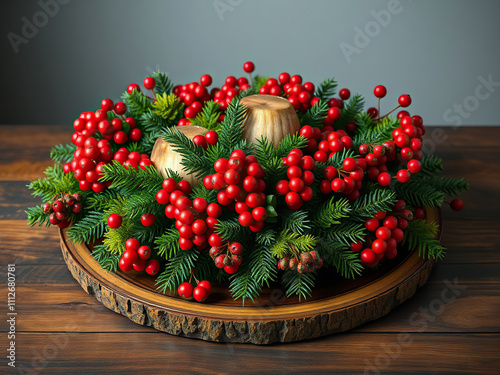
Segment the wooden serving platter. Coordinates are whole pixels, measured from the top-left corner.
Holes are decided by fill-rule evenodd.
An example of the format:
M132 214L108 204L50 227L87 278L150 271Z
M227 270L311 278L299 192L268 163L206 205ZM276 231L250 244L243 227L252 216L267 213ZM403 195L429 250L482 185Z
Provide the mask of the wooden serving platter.
M433 267L433 261L421 259L414 251L401 251L397 257L376 270L369 270L355 280L345 280L332 273L322 272L318 275L317 284L312 296L305 301L299 302L297 298L286 298L278 285L263 291L255 302L246 302L243 307L240 301L233 301L226 286L214 286L212 294L205 303L185 300L173 295L167 295L157 292L154 283L154 277L137 273L107 273L93 259L90 246L71 243L65 230L60 230L62 252L69 270L85 291L111 310L127 317L135 323L152 327L170 334L212 341L263 344L278 342L290 342L318 337L348 330L388 314L392 309L413 296L417 289L425 284ZM426 212L427 220L441 224L440 210L428 208Z

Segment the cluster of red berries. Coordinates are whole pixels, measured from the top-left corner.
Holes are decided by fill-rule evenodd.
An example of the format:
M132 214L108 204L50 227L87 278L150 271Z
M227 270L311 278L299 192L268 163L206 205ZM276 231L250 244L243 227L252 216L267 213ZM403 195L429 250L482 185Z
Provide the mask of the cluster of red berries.
M311 272L317 269L320 269L323 265L323 261L320 257L317 251L312 251L308 252L305 252L295 256L291 259L287 256L279 260L278 264L278 268L284 271L289 270L295 270L299 273L304 273Z
M343 159L342 168L337 169L332 166L327 166L323 171L323 175L324 179L320 182L320 191L324 194L329 194L330 192L341 193L345 194L349 200L353 201L357 199L360 195L359 191L362 186L362 181L364 178L364 171L366 168L366 164L364 159L357 159L350 157Z
M242 262L243 246L238 242L233 242L231 243L227 242L220 246L214 246L210 248L209 255L214 261L217 268L223 269L229 274L233 274L237 272Z
M404 231L408 226L408 221L412 221L414 217L424 219L424 211L420 208L415 209L415 214L405 208L406 204L403 200L398 200L395 204L392 211L388 212L378 212L371 218L365 222L365 228L372 233L365 237L365 241L359 241L355 243L351 243L350 247L353 252L360 252L360 258L363 264L368 267L374 267L382 258L393 259L397 256L397 244L403 240L404 236Z
M313 156L316 161L324 163L336 153L345 149L347 150L351 148L353 144L352 138L343 130L334 131L332 126L324 126L320 131L318 128L314 128L308 125L304 125L300 131L300 135L304 136L309 141L305 149Z
M420 116L404 116L400 118L401 127L393 130L392 135L393 140L385 142L381 145L376 144L372 145L362 144L359 148L359 153L364 156L367 166L367 176L369 180L378 182L381 186L387 186L391 183L391 179L395 178L402 183L407 183L410 179L412 173L418 173L421 168L420 160L422 156L422 142L421 137L425 133L425 129L422 124L422 120ZM398 164L405 165L406 163L406 168L401 168L393 178L388 172L387 163L396 160Z
M151 160L149 159L149 155L145 154L141 154L137 151L129 152L128 148L122 147L114 154L113 159L121 163L127 169L132 168L136 169L140 168L144 170L146 169L146 167L153 164Z
M195 135L192 140L197 145L205 149L207 149L209 145L213 145L217 144L218 140L218 136L217 132L211 130L202 135Z
M193 297L196 301L200 302L204 302L212 292L212 286L210 282L205 280L197 282L197 286L195 287L189 282L185 282L180 284L178 288L178 293L182 298L187 299Z
M151 255L151 249L147 246L142 246L138 240L134 238L129 238L124 245L126 249L119 260L118 264L120 269L125 272L131 271L133 269L136 271L144 271L150 275L155 275L159 272L160 266L158 261L154 259L150 259Z
M143 84L145 88L149 90L153 90L156 86L156 80L152 77L147 77L143 80ZM135 90L139 92L141 92L140 86L136 83L132 83L127 87L127 91L130 95ZM153 93L154 95L154 90Z
M191 186L188 181L183 180L177 183L173 178L169 178L163 181L162 188L156 193L156 199L159 204L166 205L165 214L169 219L175 219L175 226L179 233L179 245L182 250L189 250L195 247L199 250L205 249L208 244L222 244L222 238L214 232L214 227L218 222L217 218L222 214L222 207L215 203L208 204L207 200L202 197L198 197L192 200L187 196L191 193Z
M45 214L49 214L49 223L53 225L58 225L62 229L66 228L70 225L69 216L72 213L77 213L81 212L82 208L81 202L82 196L80 193L76 193L72 194L65 193L60 197L55 199L51 202L46 202L42 207L42 209Z
M276 186L276 192L280 195L285 195L285 201L289 209L294 210L300 209L305 201L307 202L313 198L313 191L310 185L312 185L315 179L315 175L312 171L316 168L316 164L313 158L307 155L304 156L300 149L293 149L289 152L288 156L283 158L283 164L287 166L287 176L288 180L280 180Z
M72 123L75 130L72 136L72 141L77 147L74 153L72 161L64 165L63 169L65 173L74 172L76 178L79 182L80 189L84 191L92 190L97 193L104 191L111 182L105 183L98 181L102 172L102 166L114 159L124 163L130 159L129 164L139 165L143 159L149 159L144 155L138 155L135 159L129 158L127 148L121 148L116 154L112 152L111 141L119 145L125 144L128 140L139 141L142 137L142 132L136 126L136 121L132 118L123 116L127 109L126 105L122 102L113 103L112 99L104 99L101 104L101 109L95 112L84 112ZM111 111L122 118L113 118L110 122L107 114ZM143 162L143 164L150 164L150 162Z
M313 83L307 82L303 83L303 78L299 75L295 75L291 76L288 72L284 72L279 75L278 79L274 78L269 78L264 85L260 88L259 93L263 95L285 96L295 109L299 111L305 111L318 102L319 98L314 96L315 87Z
M264 207L266 203L266 196L264 192L266 185L263 179L265 175L264 169L258 164L255 156L251 155L247 155L241 150L235 150L231 154L229 159L222 158L217 160L214 164L215 173L204 178L203 183L206 188L218 190L217 200L220 205L225 207L230 211L236 211L239 215L238 219L240 224L245 227L249 227L253 232L259 232L264 226L264 222L267 217L267 211Z

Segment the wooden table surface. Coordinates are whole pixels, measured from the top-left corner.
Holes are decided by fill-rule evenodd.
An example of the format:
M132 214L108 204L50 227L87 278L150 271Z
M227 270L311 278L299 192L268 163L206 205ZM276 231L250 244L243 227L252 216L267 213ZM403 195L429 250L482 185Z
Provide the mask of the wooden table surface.
M171 374L178 373L211 374L238 373L310 373L319 374L342 373L485 373L498 374L500 351L500 220L500 161L500 127L471 127L430 129L426 135L436 147L435 154L444 158L445 175L468 178L470 190L462 196L466 207L459 214L443 206L444 232L442 242L449 250L445 260L437 264L428 283L411 299L385 317L349 332L304 342L266 346L213 343L173 336L134 324L126 318L106 309L93 297L86 294L71 276L61 256L57 229L26 226L24 209L39 203L25 187L29 180L41 177L43 169L50 163L49 152L52 145L69 141L71 128L61 126L0 126L0 277L1 282L0 325L1 337L0 373L48 374L157 373ZM16 370L7 367L8 332L6 290L8 264L16 264Z

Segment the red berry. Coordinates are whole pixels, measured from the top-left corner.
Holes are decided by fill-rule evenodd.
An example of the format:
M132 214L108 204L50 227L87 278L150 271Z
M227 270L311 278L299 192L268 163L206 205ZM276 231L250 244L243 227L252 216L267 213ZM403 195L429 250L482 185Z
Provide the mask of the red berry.
M389 173L385 172L378 174L378 183L382 186L388 186L391 182L391 177Z
M372 219L368 219L365 223L365 227L370 231L375 231L379 226L379 220L378 220L374 218L370 218Z
M183 282L185 283L181 283L178 288L178 292L179 296L185 299L192 297L194 287L193 286L193 285L187 282Z
M247 227L253 224L254 220L252 215L250 212L246 211L247 212L242 212L239 216L238 220L241 225L245 227Z
M332 190L337 193L338 193L342 192L345 188L345 183L343 179L339 178L336 178L332 181L331 186Z
M134 263L138 258L138 255L136 251L129 249L131 250L125 250L123 254L122 253L122 257L126 262L130 263Z
M210 282L206 280L202 280L196 285L204 288L207 289L208 293L211 294L212 290L212 286Z
M140 272L145 270L146 264L146 260L141 259L137 259L132 265L134 270Z
M133 268L133 267L132 263L127 262L125 259L121 258L119 259L118 265L121 270L125 272L131 271Z
M225 271L229 274L233 274L237 272L239 268L239 266L237 266L233 264L234 265L226 265L224 268Z
M246 62L245 62L243 66L243 70L247 73L250 73L254 71L255 67L254 63L250 61Z
M302 202L302 201L299 194L296 192L290 191L292 192L287 193L285 197L285 200L288 206L293 206L297 205Z
M407 183L410 179L411 176L409 171L405 169L402 169L398 171L397 176L397 180L401 183Z
M156 82L154 78L150 77L146 77L143 82L144 87L149 90L151 90L156 86Z
M209 293L207 289L202 286L198 286L196 287L195 287L192 294L194 299L199 302L203 302L206 300L209 295Z
M119 228L122 224L122 218L120 215L116 214L110 214L107 221L109 227L114 229Z
M344 88L339 91L339 95L342 100L345 100L349 99L350 95L351 94L349 89L345 88Z
M154 214L150 213L146 213L142 215L141 216L141 222L143 226L148 227L153 225L155 221L156 218Z
M145 270L149 275L156 275L159 271L160 267L159 262L153 259L149 259L151 260L148 260Z
M262 221L266 220L267 216L267 210L263 207L257 207L253 209L252 213L252 217L253 217L255 221Z
M386 96L387 92L386 87L382 85L379 85L374 88L374 95L379 98L382 98Z
M219 204L215 203L211 203L209 204L208 204L206 212L207 212L208 216L216 218L220 216L222 213L222 208Z
M419 160L413 159L408 162L407 167L410 173L417 173L420 171L421 167L421 163Z
M137 253L140 259L144 260L148 260L151 256L151 251L149 247L147 246L141 246L137 251Z
M140 244L138 240L134 238L131 238L127 240L125 244L125 248L128 250L134 251L138 251Z
M369 264L375 261L375 254L372 249L366 248L361 253L360 257L362 262L366 264Z
M387 249L387 242L381 239L375 239L372 244L372 248L373 252L377 254L381 254L385 252Z
M458 211L462 210L464 205L462 200L457 198L455 198L450 201L450 206L453 210Z
M113 110L114 106L114 104L112 100L108 98L109 99L106 99L102 100L101 105L101 109L106 112L111 111Z
M204 135L207 143L210 145L214 145L217 143L218 139L218 133L212 130L210 131L209 131Z
M401 95L398 100L399 105L402 107L407 107L412 103L410 95L408 95L404 94L406 95Z
M212 78L209 74L205 74L201 76L200 80L200 84L206 87L210 86L212 83Z

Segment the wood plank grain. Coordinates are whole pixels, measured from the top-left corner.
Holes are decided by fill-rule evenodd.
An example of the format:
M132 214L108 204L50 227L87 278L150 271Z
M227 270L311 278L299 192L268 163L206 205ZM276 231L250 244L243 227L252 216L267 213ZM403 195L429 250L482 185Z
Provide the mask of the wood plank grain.
M109 373L132 374L147 372L151 374L269 374L335 374L356 373L421 374L431 372L437 374L498 374L497 359L500 335L496 334L465 335L415 334L361 334L357 333L343 334L307 342L262 347L239 344L225 344L209 343L156 333L136 333L132 334L110 333L73 333L69 327L68 332L57 334L35 333L22 333L18 335L18 357L19 365L35 371L43 370L52 374L78 374Z

